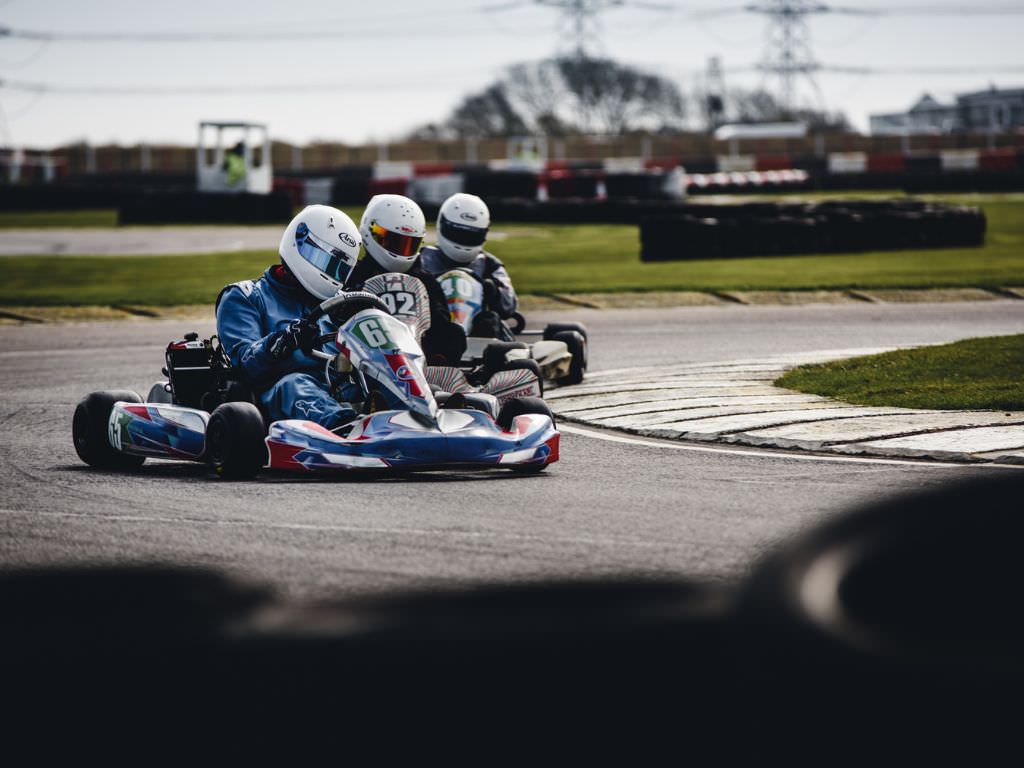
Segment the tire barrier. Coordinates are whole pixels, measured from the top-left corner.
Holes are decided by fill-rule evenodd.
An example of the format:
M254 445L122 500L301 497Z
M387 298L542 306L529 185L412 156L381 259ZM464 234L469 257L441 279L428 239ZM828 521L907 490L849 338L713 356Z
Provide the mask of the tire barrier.
M599 177L596 173L590 172L577 173L561 172L554 172L549 174L546 180L546 186L547 194L550 199L593 199L597 197Z
M535 199L537 194L538 175L530 172L510 171L493 172L472 170L464 173L464 192L476 195L488 201L506 199Z
M265 223L270 224L282 224L290 220L293 215L293 205L291 196L285 189L266 195L245 193L233 194L217 194L193 192L154 192L140 195L133 199L123 202L119 208L119 224L181 224L204 223L245 224Z
M59 183L0 186L0 211L56 211L102 209L115 208L149 190L181 190L196 189L196 174L148 173L126 173L90 174Z
M646 262L762 256L918 249L977 247L984 244L986 220L981 209L900 200L896 201L835 201L812 204L765 204L717 206L684 205L677 213L647 216L640 221L641 260Z
M390 756L404 744L420 758L431 740L457 723L459 739L442 744L447 755L474 735L489 743L468 749L476 762L500 739L503 758L519 745L533 756L555 754L548 738L539 746L522 733L579 733L564 745L576 762L620 748L631 763L648 749L678 758L703 747L720 758L740 751L762 761L767 754L821 758L891 755L906 747L916 762L947 756L958 738L973 757L989 748L1018 750L1017 704L1024 677L1024 637L1018 609L1021 568L1018 552L1024 521L1017 509L1024 485L1018 473L938 487L833 517L772 550L738 582L618 577L411 590L303 602L210 571L156 566L9 568L0 573L0 605L6 628L0 636L0 672L10 702L5 744L80 754L115 722L120 746L129 738L163 734L181 713L229 738L232 757L265 750L276 734L289 749L339 751L338 723L344 723L344 753L361 745ZM29 725L46 733L54 743L41 742ZM103 742L104 756L117 750Z

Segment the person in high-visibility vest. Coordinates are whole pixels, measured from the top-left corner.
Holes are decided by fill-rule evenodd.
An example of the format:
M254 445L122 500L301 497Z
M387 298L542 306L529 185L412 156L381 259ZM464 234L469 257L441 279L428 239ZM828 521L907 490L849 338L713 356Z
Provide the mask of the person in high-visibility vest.
M227 175L227 184L232 187L238 186L245 177L246 173L245 148L244 143L240 141L226 153L223 168Z

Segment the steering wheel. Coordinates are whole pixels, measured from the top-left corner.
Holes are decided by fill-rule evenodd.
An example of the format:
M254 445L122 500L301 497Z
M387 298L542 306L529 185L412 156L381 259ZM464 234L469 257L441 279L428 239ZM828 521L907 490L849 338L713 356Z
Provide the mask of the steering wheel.
M339 325L345 322L359 312L368 309L378 309L390 315L389 307L375 294L364 291L341 293L326 300L310 312L306 319L311 322L315 322L326 315ZM317 338L317 342L321 345L334 339L335 333L323 334Z
M310 313L307 319L314 321L325 315L329 316L337 323L343 323L359 312L366 309L378 309L390 315L389 307L375 294L364 291L356 291L338 294L326 300Z

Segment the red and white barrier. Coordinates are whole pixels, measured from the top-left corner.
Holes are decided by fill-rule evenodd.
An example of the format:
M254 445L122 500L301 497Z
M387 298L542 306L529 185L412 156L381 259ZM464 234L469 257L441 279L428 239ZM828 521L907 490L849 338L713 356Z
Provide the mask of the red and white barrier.
M827 157L827 168L829 173L838 174L863 173L867 171L868 165L867 153L863 152L844 152L842 153L830 153Z

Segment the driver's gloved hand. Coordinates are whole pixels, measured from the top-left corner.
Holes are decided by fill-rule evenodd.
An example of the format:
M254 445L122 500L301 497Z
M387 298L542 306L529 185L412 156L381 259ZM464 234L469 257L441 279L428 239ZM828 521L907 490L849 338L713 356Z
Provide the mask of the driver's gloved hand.
M284 329L276 333L269 342L268 347L269 355L276 360L281 359L298 348L307 353L312 349L318 334L318 328L316 323L303 318L294 320Z
M483 310L478 314L474 320L470 335L474 337L491 338L502 338L502 323L498 314L491 310Z
M495 310L500 306L500 299L497 285L493 279L485 279L482 281L484 297L484 307L488 309Z
M458 365L467 346L465 333L460 326L449 321L441 321L433 324L424 335L422 340L424 352L427 356L430 365L443 365L454 366Z

